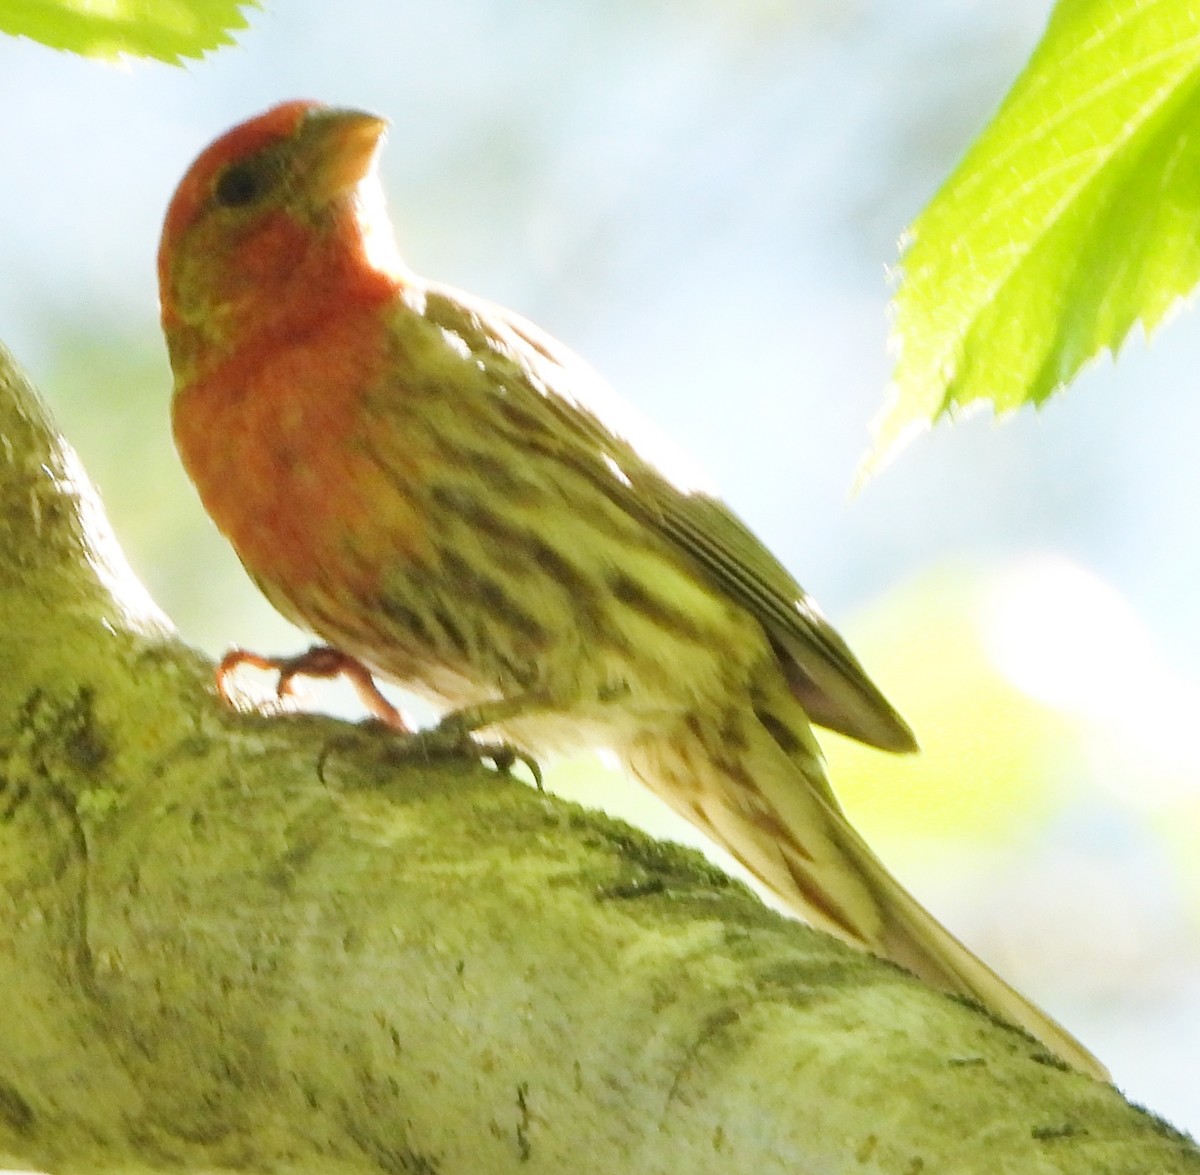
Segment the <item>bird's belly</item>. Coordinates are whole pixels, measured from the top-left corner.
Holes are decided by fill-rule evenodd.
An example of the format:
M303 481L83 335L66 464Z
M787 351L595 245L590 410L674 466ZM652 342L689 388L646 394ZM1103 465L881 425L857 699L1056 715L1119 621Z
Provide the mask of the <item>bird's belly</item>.
M502 733L532 750L558 752L589 745L619 745L644 730L744 687L755 665L771 654L760 626L749 614L705 581L670 545L598 494L577 493L566 510L536 499L510 500L460 486L452 493L434 491L422 497L423 531L435 538L419 557L390 559L378 578L376 595L358 597L350 625L312 627L384 675L451 708L501 698L530 698L528 716L504 726ZM328 617L333 600L319 608Z

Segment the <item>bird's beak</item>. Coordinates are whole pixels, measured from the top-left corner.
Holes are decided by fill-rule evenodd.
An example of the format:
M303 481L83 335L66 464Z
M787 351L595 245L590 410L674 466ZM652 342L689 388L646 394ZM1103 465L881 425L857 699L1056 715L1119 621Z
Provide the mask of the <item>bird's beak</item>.
M371 170L388 124L386 120L366 112L351 109L317 108L307 114L300 132L302 156L308 161L310 190L319 200L332 202L354 191Z

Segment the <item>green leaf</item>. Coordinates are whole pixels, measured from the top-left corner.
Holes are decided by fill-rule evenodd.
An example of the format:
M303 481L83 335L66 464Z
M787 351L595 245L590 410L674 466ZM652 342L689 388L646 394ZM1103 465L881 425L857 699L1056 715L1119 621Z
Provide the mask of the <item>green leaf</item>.
M176 64L181 57L198 57L209 50L232 42L232 31L247 26L241 9L255 4L255 0L0 0L0 32L25 36L51 47L109 60L127 56L151 57Z
M1194 0L1060 0L1041 42L990 124L909 231L901 267L901 285L893 303L894 380L860 476L870 475L913 435L945 414L986 402L1002 414L1029 402L1040 404L1091 359L1118 347L1136 322L1150 330L1200 279L1200 5Z

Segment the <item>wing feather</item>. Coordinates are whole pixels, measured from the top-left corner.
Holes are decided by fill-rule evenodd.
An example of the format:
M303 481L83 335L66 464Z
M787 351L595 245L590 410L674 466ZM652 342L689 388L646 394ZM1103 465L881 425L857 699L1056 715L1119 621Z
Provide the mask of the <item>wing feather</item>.
M425 292L425 317L461 340L475 361L486 364L496 377L498 389L524 387L539 393L531 399L546 416L546 429L527 439L530 449L558 457L584 472L625 510L662 534L711 581L756 617L770 639L790 687L814 723L882 749L901 752L917 749L913 732L875 686L844 641L797 582L741 520L718 499L696 487L698 479L673 452L663 459L664 447L583 361L529 322L501 308L458 292L431 285Z

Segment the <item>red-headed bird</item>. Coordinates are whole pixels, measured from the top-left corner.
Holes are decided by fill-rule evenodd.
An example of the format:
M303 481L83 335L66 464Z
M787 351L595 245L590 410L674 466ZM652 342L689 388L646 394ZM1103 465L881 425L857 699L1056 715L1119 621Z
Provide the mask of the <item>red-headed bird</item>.
M1105 1070L1082 1046L966 950L894 880L851 827L831 790L811 723L893 752L915 749L912 734L793 577L723 503L664 471L636 444L610 391L580 359L527 321L499 307L417 277L396 253L374 164L386 123L370 114L296 100L279 106L228 131L196 158L170 203L158 256L162 317L174 374L173 425L178 448L205 506L261 590L281 613L331 647L273 663L286 674L349 669L369 695L369 673L423 694L534 756L595 745L611 748L632 774L745 865L761 883L813 924L908 968L937 987L970 996L1031 1032L1063 1059L1099 1077Z

